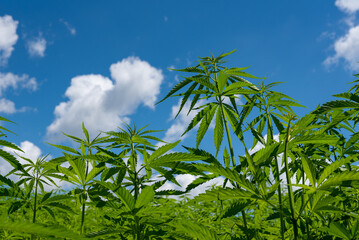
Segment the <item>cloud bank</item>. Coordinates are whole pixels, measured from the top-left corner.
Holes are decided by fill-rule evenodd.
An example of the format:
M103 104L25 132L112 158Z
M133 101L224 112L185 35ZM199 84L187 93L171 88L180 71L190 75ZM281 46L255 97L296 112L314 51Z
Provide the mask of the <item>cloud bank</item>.
M97 135L100 130L106 131L115 129L122 124L123 121L128 122L129 120L127 116L133 114L141 104L154 110L154 105L157 99L163 79L162 71L153 67L148 62L143 61L136 57L129 57L110 66L111 79L101 75L95 74L83 75L72 78L70 86L66 90L65 95L68 100L57 105L54 111L55 119L47 128L47 137L54 141L62 141L64 138L61 132L70 133L76 136L81 136L81 125L83 121L86 127L92 135Z
M348 24L349 28L345 35L340 37L336 39L333 45L334 50L335 54L325 59L324 64L328 67L338 63L342 59L346 63L348 68L355 71L359 70L359 63L357 63L359 60L359 25L355 25L355 20L356 16L355 15L359 9L359 1L355 0L336 0L335 4L339 9L347 14L345 21Z

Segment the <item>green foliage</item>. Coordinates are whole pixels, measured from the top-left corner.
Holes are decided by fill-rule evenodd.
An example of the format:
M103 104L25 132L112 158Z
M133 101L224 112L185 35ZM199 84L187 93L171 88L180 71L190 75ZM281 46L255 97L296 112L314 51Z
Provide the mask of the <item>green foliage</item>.
M247 68L226 68L224 58L234 51L222 55L199 58L198 65L176 70L188 74L160 102L170 97L182 97L178 115L189 103L189 112L196 111L195 115L183 135L197 127L196 148L185 147L183 152L174 151L181 142L167 143L153 135L160 131L123 124L126 127L99 135L92 139L84 123L82 127L83 138L64 134L74 142L72 146L49 144L63 151L62 155L48 160L48 155L33 160L20 156L22 151L18 146L4 139L9 130L0 125L0 157L14 168L6 175L0 175L0 239L133 239L137 240L154 239L317 239L358 239L359 225L357 214L359 210L359 168L357 164L359 153L359 135L357 130L359 102L359 80L354 81L355 85L347 92L334 95L341 99L325 103L307 115L299 117L295 114L294 107L304 107L287 95L272 90L279 82L265 83L265 78L256 84L246 80L258 81L256 77L246 72ZM224 180L221 186L213 186L197 196L189 198L191 191L211 181ZM213 126L213 150L198 148ZM177 177L184 174L194 180L184 188ZM67 181L72 187L55 190L59 181ZM183 189L166 189L167 183L173 183ZM20 152L19 157L5 151L4 147ZM11 122L1 116L0 121ZM46 191L48 186L54 189Z

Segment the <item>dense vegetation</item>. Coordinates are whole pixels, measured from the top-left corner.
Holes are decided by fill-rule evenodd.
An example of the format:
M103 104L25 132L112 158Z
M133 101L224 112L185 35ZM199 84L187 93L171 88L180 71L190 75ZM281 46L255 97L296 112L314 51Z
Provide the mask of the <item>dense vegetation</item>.
M322 105L300 119L291 108L301 106L298 102L286 95L271 89L279 83L266 84L263 80L245 72L247 68L227 68L223 59L229 54L199 58L199 65L177 70L187 75L168 94L161 102L170 97L182 97L179 113L187 103L196 114L184 133L196 128L196 147L184 147L182 153L173 150L180 142L166 143L155 137L157 131L129 126L91 138L83 123L83 137L66 134L78 147L50 144L62 150L64 155L53 159L44 156L37 159L24 159L28 164L21 164L14 155L0 149L0 156L13 166L13 170L5 176L0 175L0 239L7 239L142 239L359 239L359 191L359 172L356 164L359 154L359 135L356 131L356 125L359 121L359 79L353 82L354 86L347 92L335 95L339 99ZM160 191L160 187L168 181L179 185L175 177L180 174L191 174L197 178L183 191L172 190ZM222 186L216 186L193 198L186 197L187 192L219 176L225 180ZM55 178L71 183L74 187L67 190L45 191L44 185L56 185ZM1 146L21 151L16 145L5 140L8 130L1 126ZM201 142L206 133L213 130L213 146L202 146Z

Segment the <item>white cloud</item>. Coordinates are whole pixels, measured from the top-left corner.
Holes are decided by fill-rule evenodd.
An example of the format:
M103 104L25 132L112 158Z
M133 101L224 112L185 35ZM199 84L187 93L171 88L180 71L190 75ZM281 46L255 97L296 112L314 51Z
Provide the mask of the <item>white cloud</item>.
M348 33L344 36L343 36L336 40L334 44L334 48L335 52L334 56L328 57L324 62L325 65L330 66L330 65L338 63L339 59L343 59L349 64L349 68L353 70L359 70L359 63L357 63L359 60L359 25L349 29Z
M357 0L336 0L335 3L336 6L341 10L348 13L353 13L359 10L359 1Z
M347 13L346 17L344 18L344 22L348 25L349 29L347 33L343 36L339 37L334 43L333 47L335 52L333 56L327 57L323 63L328 67L339 62L340 59L342 59L348 64L348 68L352 70L359 70L359 63L357 63L359 60L359 25L355 25L355 18L356 18L355 14L359 9L359 0L336 0L335 5L341 10ZM336 36L333 33L332 36Z
M31 78L27 75L25 74L21 75L17 75L12 73L0 73L0 96L2 96L4 92L5 91L10 88L16 89L21 88L29 89L34 91L37 90L37 83L35 79L36 78ZM0 112L10 114L17 112L26 110L26 108L16 109L15 104L15 103L9 100L4 98L0 98Z
M135 57L129 57L111 65L110 69L112 80L101 75L94 75L94 74L78 76L72 79L71 84L66 91L64 95L68 98L68 102L61 102L55 109L55 119L47 129L47 136L54 141L60 141L64 139L60 131L65 132L75 135L82 136L81 123L84 122L87 128L92 134L96 134L101 130L106 131L115 129L122 124L123 121L128 122L129 120L127 116L135 112L141 104L153 109L159 93L163 76L161 71L153 67L147 62Z
M17 111L15 106L14 102L11 101L4 98L3 98L1 99L0 100L0 112L4 113L9 114L15 113Z
M18 23L18 21L13 20L12 16L6 15L2 17L0 17L0 65L5 65L13 50L14 50L14 46L18 40L18 36L16 32Z
M1 96L3 92L9 88L17 89L18 88L24 88L29 89L34 91L37 90L37 83L35 78L31 78L26 74L21 75L17 75L12 73L0 73L0 96Z
M44 38L40 36L34 39L28 41L27 45L30 56L35 57L44 57L45 55L46 46L47 42Z

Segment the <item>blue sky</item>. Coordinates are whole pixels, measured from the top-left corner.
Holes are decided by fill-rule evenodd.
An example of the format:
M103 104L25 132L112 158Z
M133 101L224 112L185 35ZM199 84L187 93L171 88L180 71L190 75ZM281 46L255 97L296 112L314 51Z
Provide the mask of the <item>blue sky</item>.
M355 80L352 74L359 71L359 30L358 20L359 0L315 1L211 1L24 1L2 0L0 4L0 115L17 123L4 125L18 134L7 138L23 148L29 157L35 157L42 153L56 155L57 151L44 142L65 143L60 131L79 136L82 120L93 134L100 130L113 130L124 121L133 121L139 126L150 124L149 128L165 130L157 136L169 141L176 141L190 119L183 114L176 120L171 120L172 112L178 104L178 99L171 99L154 107L154 103L162 98L180 78L179 73L168 71L169 67L182 68L195 64L198 56L215 55L237 49L228 59L228 67L251 66L247 72L260 77L266 77L268 82L276 81L287 82L275 88L300 101L308 109L297 109L298 115L304 115L320 104L332 99L331 95L349 90L348 82ZM192 145L194 132L182 141L186 145Z

